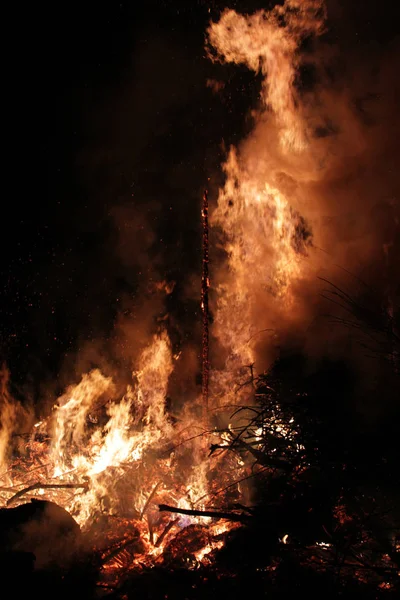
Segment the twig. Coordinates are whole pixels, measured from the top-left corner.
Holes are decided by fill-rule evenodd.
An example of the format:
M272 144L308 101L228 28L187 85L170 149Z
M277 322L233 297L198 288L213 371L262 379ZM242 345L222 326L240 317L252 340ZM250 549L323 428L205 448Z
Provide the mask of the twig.
M260 464L263 466L282 470L288 473L292 471L296 465L282 459L277 459L270 456L264 452L259 451L257 448L254 448L249 444L242 440L236 440L236 442L232 442L230 445L226 446L215 444L211 445L211 454L217 449L219 449L235 451L234 443L238 447L249 452L256 460Z
M251 515L254 515L254 508L250 507L248 507L240 503L237 503L233 505L233 508L239 509L247 512Z
M205 494L196 500L194 504L199 502L208 497L214 497L237 485L242 482L262 474L263 473L270 470L266 467L262 467L258 472L254 473L254 472L244 477L237 480L225 487L220 489L215 492Z

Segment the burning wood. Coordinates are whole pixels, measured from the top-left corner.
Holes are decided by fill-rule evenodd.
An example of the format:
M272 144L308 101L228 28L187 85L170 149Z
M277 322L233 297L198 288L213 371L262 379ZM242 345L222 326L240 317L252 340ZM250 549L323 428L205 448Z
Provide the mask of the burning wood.
M8 507L15 502L21 497L25 495L29 492L36 490L42 490L51 489L55 490L60 489L81 489L87 492L88 488L88 484L87 482L80 484L64 483L66 484L47 484L38 482L20 490L7 500L6 505ZM12 487L11 489L6 491L11 491Z
M325 5L319 0L288 0L269 11L243 16L226 9L217 23L211 23L207 32L209 46L221 62L240 63L263 76L254 138L230 151L224 167L225 185L220 189L210 223L221 236L224 262L215 269L214 299L210 297L209 192L203 193L202 212L201 353L202 384L197 397L183 393L173 415L166 402L179 355L170 339L167 315L157 316L157 332L139 350L130 382L125 386L95 368L62 394L50 415L44 416L22 442L13 436L22 407L12 401L6 371L0 373L0 541L7 554L22 552L29 564L34 555L34 569L56 562L64 567L79 555L82 539L99 572L97 579L110 590L131 574L161 566L167 570L204 568L236 528L230 542L245 571L257 562L257 573L282 577L282 557L293 567L311 566L319 573L373 571L373 577L391 577L400 566L390 536L370 518L369 530L362 520L366 515L350 505L353 488L339 476L349 467L328 454L322 472L324 436L309 431L312 426L298 409L297 420L291 409L301 405L304 392L296 391L295 404L281 399L256 371L258 334L273 331L272 325L285 317L291 328L297 317L297 288L309 281L307 256L313 249L314 232L293 204L301 206L309 180L316 188L323 161L313 145L315 134L307 122L308 106L303 103L298 84L302 46L324 31ZM250 477L262 476L260 507L245 508ZM213 336L220 352L218 368L210 368L210 302L213 302ZM151 293L172 294L174 284L151 281ZM391 318L391 362L398 356ZM333 298L349 304L349 298L337 287ZM210 432L210 413L224 424ZM390 535L398 534L394 520L389 522ZM30 504L22 504L28 493L34 497ZM265 128L268 122L268 144L264 143ZM250 364L251 380L243 376ZM208 500L213 497L215 509L209 509ZM254 549L261 538L263 550Z
M186 509L174 507L163 504L159 505L159 510L191 516L210 518L217 519L225 519L229 521L239 522L244 523L249 520L249 516L245 514L238 514L225 512L205 510Z
M104 412L104 393L113 394L113 382L96 370L85 376L78 385L68 390L47 420L43 419L28 438L23 452L15 452L4 475L0 494L6 506L19 505L27 494L48 499L64 507L80 524L87 548L96 548L97 561L106 580L115 582L119 572L157 563L176 536L182 539L181 532L205 516L200 512L188 511L189 506L209 493L208 477L224 462L236 467L231 472L236 477L237 458L207 457L207 440L220 434L209 433L206 437L188 435L192 422L189 412L187 421L170 422L165 406L166 387L171 367L171 354L169 341L165 332L155 338L143 352L140 369L135 373L135 384L122 398L108 401L106 417L99 420L92 417L100 404ZM159 503L167 505L179 504L184 519L172 519L165 513L161 514L158 509ZM202 526L202 533L209 528L207 524ZM201 549L197 540L196 552Z

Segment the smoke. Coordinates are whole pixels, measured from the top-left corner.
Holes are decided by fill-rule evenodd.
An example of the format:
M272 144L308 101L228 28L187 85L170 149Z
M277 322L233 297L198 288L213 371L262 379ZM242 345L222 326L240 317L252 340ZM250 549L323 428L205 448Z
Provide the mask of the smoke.
M199 301L199 288L195 291L192 281L198 262L197 248L201 247L198 210L202 192L205 133L194 134L193 123L201 129L204 88L196 85L202 75L203 59L193 71L192 51L178 46L182 39L181 34L166 33L153 24L142 30L133 43L134 47L130 65L118 80L109 84L94 100L86 97L84 142L77 158L80 182L88 199L89 213L105 230L101 252L90 273L89 287L98 286L97 298L81 330L77 344L72 348L62 366L62 379L65 385L77 380L90 369L99 367L103 373L129 383L139 356L154 334L164 328L168 330L176 360L182 379L175 377L171 385L181 389L183 379L191 391L195 388L198 365L195 348L201 333L195 324ZM88 334L87 322L94 324Z
M232 367L229 357L236 356L238 365L257 361L257 368L264 371L282 348L305 344L311 355L346 352L348 337L319 315L339 309L322 298L326 285L319 276L358 294L360 278L378 291L378 305L394 306L398 295L399 250L398 233L398 54L396 44L370 44L360 25L347 4L291 0L268 11L250 12L253 2L246 2L247 16L227 9L208 28L208 50L215 62L203 57L201 22L195 26L196 34L187 35L187 21L179 21L176 32L161 30L151 13L147 30L137 36L133 53L115 77L98 87L91 85L75 97L81 123L76 173L81 190L77 210L70 211L77 243L68 251L64 276L58 266L40 270L37 289L49 289L48 282L60 278L62 286L51 290L48 300L41 298L34 337L39 348L62 357L54 366L60 389L96 366L106 375L129 381L140 353L156 331L167 328L175 359L169 394L190 399L199 391L201 317L199 305L201 258L200 204L205 184L211 175L210 199L216 201L211 238L212 367L217 370ZM260 84L257 104L244 120L242 112L252 101L252 75ZM222 159L225 179L217 201L212 192L219 181ZM52 320L66 321L53 336ZM225 155L220 143L235 144ZM48 401L50 405L61 390L53 390ZM238 143L243 128L251 131ZM62 298L53 311L56 294ZM202 18L210 20L206 9Z
M253 124L248 135L228 151L223 168L225 178L214 210L211 254L212 366L231 373L234 365L256 363L264 371L282 349L305 346L310 356L349 354L349 335L336 324L334 328L324 314L340 310L324 298L328 280L356 295L366 291L360 280L379 290L377 303L389 307L395 304L399 253L396 243L399 216L396 137L398 132L396 73L398 60L393 46L366 55L334 35L344 18L319 1L290 2L245 16L228 9L207 30L207 52L215 62L243 65L261 79L258 104L248 119ZM200 278L200 204L205 177L201 166L208 151L199 129L209 134L216 120L203 121L195 107L208 106L203 93L192 91L199 76L172 41L150 36L152 43L144 46L137 63L135 86L124 81L113 99L107 97L90 124L93 130L104 127L104 147L87 147L82 157L92 194L99 192L97 173L103 171L104 194L114 198L108 212L113 232L109 246L116 262L119 281L115 295L115 325L105 344L93 339L80 344L76 368L81 374L96 365L111 376L109 363L123 365L128 380L141 352L156 331L167 328L176 360L169 391L172 396L192 398L199 389L201 324L199 306ZM222 67L214 65L217 74L204 70L204 87L221 96L225 112L230 83L222 80ZM133 174L128 197L126 191L115 204L117 172ZM175 69L158 69L158 56L174 56ZM192 123L203 123L190 135L181 133ZM201 142L187 147L181 142L185 137ZM104 117L111 113L116 116L109 121Z

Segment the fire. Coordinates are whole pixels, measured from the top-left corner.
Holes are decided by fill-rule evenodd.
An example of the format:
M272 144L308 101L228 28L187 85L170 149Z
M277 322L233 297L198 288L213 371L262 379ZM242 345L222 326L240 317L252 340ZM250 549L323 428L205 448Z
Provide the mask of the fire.
M261 98L264 106L271 109L279 128L279 139L284 151L303 151L307 146L303 120L297 106L294 82L298 66L298 58L296 52L302 39L307 35L313 34L318 35L323 31L325 19L324 4L321 0L287 0L283 6L276 6L270 13L262 10L250 16L239 15L233 10L226 10L219 21L211 25L208 32L210 45L214 47L220 57L227 62L242 63L255 72L261 72L264 77ZM286 26L281 26L279 22L283 18Z
M276 6L270 13L263 10L249 16L238 15L234 10L225 10L218 22L211 24L208 30L209 55L214 59L244 65L263 76L260 108L254 112L255 129L239 148L232 147L224 165L225 185L220 191L216 207L211 217L212 226L221 231L227 259L224 265L215 267L214 322L213 332L226 352L224 370L212 374L214 393L226 401L226 391L229 387L225 374L243 376L243 366L255 364L257 357L256 347L260 331L272 331L282 315L290 319L296 318L294 287L298 281L305 280L308 275L305 259L312 248L312 232L303 218L293 207L293 187L290 175L294 170L298 178L308 174L313 158L308 151L308 129L301 99L295 87L295 78L300 63L298 48L304 36L319 35L324 31L325 12L323 2L311 0L303 1L289 0L282 6Z
M208 450L200 437L190 440L195 423L187 410L180 425L173 425L165 406L168 384L174 363L169 337L165 330L155 335L139 357L137 370L132 373L132 381L121 398L117 395L115 382L96 369L84 375L78 384L69 388L59 399L48 418L36 423L26 445L25 452L15 457L1 474L1 497L3 505L16 506L31 497L46 498L65 508L75 519L97 547L103 547L104 574L112 574L123 567L137 568L140 562L133 559L129 549L133 544L142 564L159 561L165 549L180 531L189 526L210 527L207 536L202 533L199 539L204 539L204 546L198 541L193 543L201 546L193 555L200 562L208 552L223 545L221 538L214 541L225 529L212 523L212 519L187 515L172 519L165 513L159 513L157 505L163 502L182 509L203 508L210 493L209 477L220 459L207 459ZM115 517L106 536L96 524L104 517ZM109 544L115 544L118 551L106 551ZM225 531L233 526L228 523Z
M112 392L114 387L110 378L106 378L96 369L83 377L81 382L62 397L55 408L54 425L50 450L50 459L54 465L53 478L62 477L67 480L90 479L91 483L90 491L84 497L79 499L79 505L69 506L80 524L85 524L96 510L100 499L105 496L112 498L112 481L107 474L107 469L111 468L116 469L127 463L134 463L142 459L144 453L150 448L155 447L161 438L168 439L171 433L171 427L166 417L164 406L168 380L172 370L172 358L169 340L166 333L163 332L153 338L152 342L144 350L140 358L138 370L134 374L135 383L127 389L126 393L118 403L109 401L105 411L107 420L102 428L90 426L98 419L91 414L99 411L95 404L108 392ZM142 425L138 431L139 422Z
M104 569L109 572L126 564L139 565L128 550L133 543L142 561L153 564L181 533L190 528L200 547L192 552L199 562L224 543L220 537L233 526L193 516L173 518L158 511L157 505L163 503L186 509L203 508L218 489L231 486L247 472L244 462L224 454L208 457L209 436L206 449L202 438L193 435L208 429L208 415L199 421L199 411L185 409L174 424L165 405L169 382L174 369L174 359L167 330L155 334L141 353L130 384L119 398L116 383L96 369L86 374L59 399L51 415L36 425L27 442L24 454L11 458L0 474L2 503L9 506L24 502L27 496L45 496L66 508L97 543L100 535L95 526L101 518L115 518L105 537L108 543L115 541L118 552L103 548ZM215 295L213 333L226 353L224 369L215 371L209 366L208 347L203 352L204 366L211 374L203 382L203 396L207 395L210 413L221 404L237 402L231 384L240 370L256 361L254 337L260 330L259 307L265 297L273 297L279 310L294 311L293 284L304 275L304 259L310 246L310 234L292 204L272 157L267 151L259 157L249 145L232 149L224 166L226 180L211 218L211 225L223 231L227 261L223 266L214 270L211 288ZM287 0L285 5L244 17L229 9L208 29L208 41L222 61L244 64L264 76L258 120L268 125L278 140L280 164L293 153L300 155L308 153L307 130L294 83L299 62L298 49L303 36L322 33L324 21L323 3L316 1ZM3 391L2 426L0 433L0 456L4 456L13 426L13 414L7 394ZM205 340L208 345L208 287L208 236L204 249L202 309ZM154 286L154 293L171 293L174 285L164 281ZM205 398L198 397L191 408L198 409ZM203 202L203 222L208 214L208 203ZM118 532L123 532L124 542L116 541Z
M83 442L87 424L87 418L91 407L100 396L106 391L108 386L111 382L105 378L97 369L83 377L81 382L74 388L67 391L66 395L59 400L59 405L55 407L55 416L54 437L51 453L55 465L54 476L57 476L69 471L73 468L79 468L77 461L80 455L70 455L74 448L79 448Z

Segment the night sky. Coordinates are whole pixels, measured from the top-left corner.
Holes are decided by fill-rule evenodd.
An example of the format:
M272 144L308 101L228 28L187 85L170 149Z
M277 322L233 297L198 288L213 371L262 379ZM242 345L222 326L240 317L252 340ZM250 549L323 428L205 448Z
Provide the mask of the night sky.
M272 5L256 1L148 1L143 3L105 0L101 2L34 4L28 9L17 6L6 27L13 31L7 68L7 98L11 108L2 114L10 139L4 151L7 156L6 181L3 190L3 234L1 239L0 352L10 369L13 382L39 392L41 385L71 368L82 349L94 343L100 352L116 355L110 341L119 315L134 313L139 293L150 281L164 278L178 282L167 307L177 322L176 342L190 337L199 306L187 295L188 275L200 273L200 203L206 185L214 195L222 177L220 167L225 155L224 148L239 141L248 127L248 111L257 101L257 80L243 68L213 64L205 57L204 34L210 18L216 19L225 5L244 12ZM343 2L330 3L335 21L329 36L351 49L374 43L379 47L389 43L397 33L394 2ZM216 96L206 82L211 79L224 82L223 92ZM112 358L123 361L126 356L123 351Z

